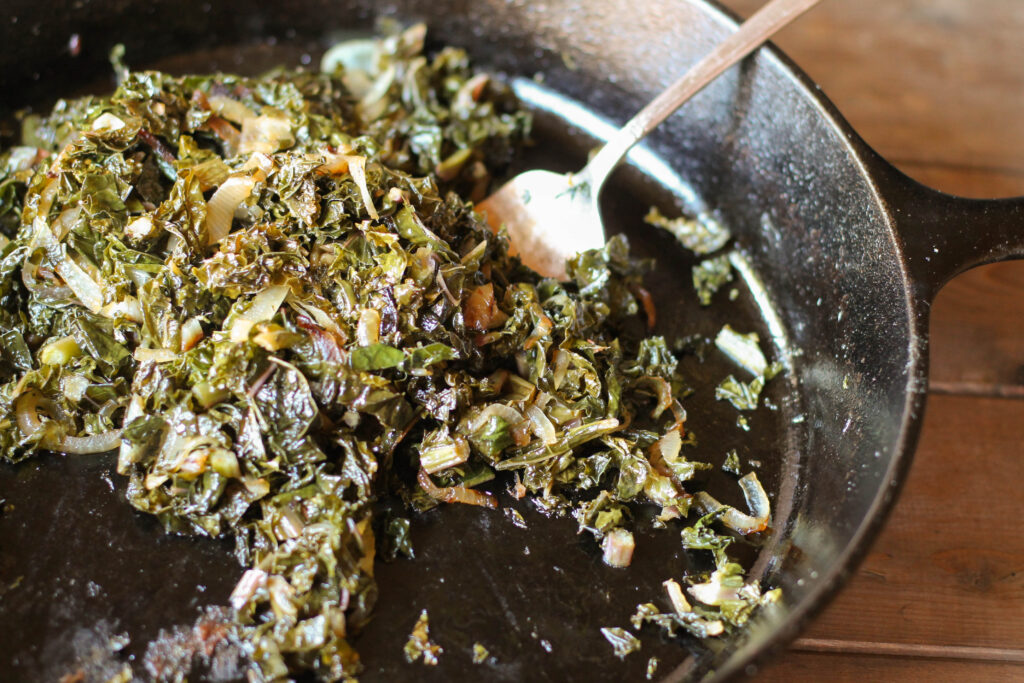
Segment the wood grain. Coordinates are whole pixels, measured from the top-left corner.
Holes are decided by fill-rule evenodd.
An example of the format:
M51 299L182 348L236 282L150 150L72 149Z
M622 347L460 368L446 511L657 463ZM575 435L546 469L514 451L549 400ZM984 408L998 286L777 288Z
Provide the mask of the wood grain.
M803 635L808 638L858 641L1017 649L1024 656L1024 551L1019 522L1024 463L1020 450L1024 440L1024 404L1021 400L934 395L928 400L926 428L900 501L878 540L849 585Z
M989 265L956 278L938 294L931 315L931 393L915 463L889 522L849 585L784 655L759 672L759 681L1024 681L1024 541L1020 521L1024 472L1024 262ZM941 191L972 197L1024 196L1024 3L1013 0L836 0L824 2L774 40L818 82L864 139L906 174ZM744 16L760 6L760 0L725 0L724 4Z
M866 140L889 159L899 161L925 161L976 167L1022 168L1024 142L1024 69L1020 66L1024 58L1024 3L1008 0L827 0L782 32L774 39L823 89ZM758 0L728 0L725 4L745 16L761 4ZM1024 194L1024 178L1014 194Z
M963 393L1013 396L1024 398L1024 262L1009 262L978 268L958 277L940 292L933 307L930 328L931 338L930 380L932 391L946 393ZM1024 405L1016 418L1024 418Z
M1024 665L992 662L952 661L937 659L932 660L904 657L792 652L784 659L765 668L757 679L764 682L825 681L832 683L863 683L874 682L897 683L919 683L924 680L933 683L1003 683L1024 680Z

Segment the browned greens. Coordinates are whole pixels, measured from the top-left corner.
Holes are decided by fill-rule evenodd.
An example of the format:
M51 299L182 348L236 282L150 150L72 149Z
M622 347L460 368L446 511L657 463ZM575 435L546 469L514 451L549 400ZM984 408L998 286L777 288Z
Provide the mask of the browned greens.
M252 657L255 678L270 680L309 670L322 680L339 680L360 671L351 641L373 609L375 556L414 555L407 517L389 516L374 528L373 503L384 492L400 494L415 512L443 502L496 507L496 497L476 487L507 471L517 495L533 495L544 510L571 514L604 545L608 564L628 566L634 544L626 504L656 503L664 520L689 516L692 501L705 517L684 532L684 547L715 550L716 573L692 578L705 605L663 614L652 606L637 617L709 636L742 621L762 597L723 553L730 539L707 528L712 519L739 520L742 534L766 528L768 510L746 475L755 518L685 488L702 464L686 460L685 382L664 339L635 333L643 312L642 265L630 259L622 237L571 260L567 284L540 278L508 255L505 236L492 233L472 207L528 134L529 121L501 82L470 70L465 53L449 47L426 56L421 25L377 40L349 42L329 52L326 72L278 71L256 79L223 74L178 77L118 68L120 83L113 95L60 102L47 117L26 117L23 144L0 155L0 420L0 454L11 463L45 450L80 454L118 449L118 472L128 478L128 501L175 533L235 537L237 558L245 569L231 597L235 637ZM428 640L425 612L405 651L430 664L442 650ZM730 379L719 392L743 410L756 403L759 386ZM622 657L640 642L619 627L604 631ZM699 233L694 239L712 251L729 236Z

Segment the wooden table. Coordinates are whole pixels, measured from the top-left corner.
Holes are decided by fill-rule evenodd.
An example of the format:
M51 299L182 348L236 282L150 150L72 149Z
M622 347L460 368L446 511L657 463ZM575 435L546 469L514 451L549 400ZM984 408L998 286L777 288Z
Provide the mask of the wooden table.
M785 654L764 668L759 680L776 681L1024 681L1024 486L1024 261L978 268L954 280L937 296L931 323L931 386L921 441L908 482L883 533L847 587ZM1017 0L827 0L780 34L775 42L809 73L869 144L911 176L942 191L976 197L1024 195L1024 3ZM762 4L762 0L725 0L725 4L745 17Z

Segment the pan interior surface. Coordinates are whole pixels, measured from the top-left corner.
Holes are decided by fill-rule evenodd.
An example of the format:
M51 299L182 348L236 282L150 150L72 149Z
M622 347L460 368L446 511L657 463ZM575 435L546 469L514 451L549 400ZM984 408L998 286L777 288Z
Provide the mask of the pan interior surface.
M414 522L415 560L380 565L381 596L375 618L357 644L368 670L364 680L448 680L480 673L496 680L635 680L644 675L648 656L660 657L660 674L730 673L795 627L844 571L886 496L906 443L921 360L899 255L884 209L843 129L787 65L765 52L715 83L664 126L605 189L604 208L611 224L628 235L636 256L656 258L649 284L658 304L659 332L672 339L694 334L712 338L725 322L742 332L756 331L788 369L765 390L771 405L751 414L749 434L736 425L736 409L713 398L714 385L736 369L725 359L683 357L697 391L684 403L700 442L690 458L718 464L735 447L744 463L759 461L758 473L772 497L775 532L765 547L745 550L758 578L785 590L784 606L753 621L745 637L701 651L645 630L642 651L619 662L597 629L626 625L637 603L661 599L661 581L680 577L689 565L679 551L677 531L646 532L639 538L636 565L625 572L602 566L596 545L576 535L572 519L545 519L529 505L500 499L522 511L529 529L519 529L503 516L452 505L426 514ZM181 4L157 1L138 17L129 13L129 62L185 70L253 70L278 63L293 64L324 46L324 26L365 29L378 12L406 21L427 20L435 41L466 46L479 64L524 77L543 72L545 87L519 93L538 109L537 144L521 163L563 171L580 168L597 132L570 103L581 102L600 119L620 121L707 49L729 26L722 14L700 2L638 8L627 3L403 2L380 9L369 3L302 2L258 11L232 2L213 10L187 4L206 21L186 22ZM0 638L5 644L0 679L29 680L59 677L111 635L129 632L125 654L139 659L162 628L191 622L200 604L223 604L240 571L225 543L165 537L152 522L129 510L110 459L78 460L47 455L16 468L0 467L0 491L10 507L0 517L0 578L6 587L0 598ZM736 233L736 270L745 281L735 302L722 291L708 310L698 306L689 280L693 258L641 220L652 203L665 211L712 212ZM22 85L30 103L105 73L96 53L81 61L39 56L33 68L45 92L8 52L1 57L6 88ZM447 650L438 668L409 668L400 651L421 609L430 610L432 632ZM124 7L113 3L91 3L78 19L98 28L88 36L99 52L125 38L102 23ZM41 38L10 37L32 54L74 24L74 13L45 24ZM708 490L725 502L743 503L734 482L718 473ZM474 642L484 643L494 658L478 670L468 663ZM41 11L25 2L14 14L41 20ZM56 78L62 62L76 67L76 78ZM199 53L187 46L216 45Z

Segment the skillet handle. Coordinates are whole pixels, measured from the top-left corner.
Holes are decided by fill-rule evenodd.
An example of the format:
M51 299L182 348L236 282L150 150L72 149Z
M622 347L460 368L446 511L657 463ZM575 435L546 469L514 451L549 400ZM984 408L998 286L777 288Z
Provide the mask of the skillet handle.
M911 279L911 284L919 300L930 304L942 286L957 275L975 267L999 261L1024 258L1024 197L997 199L971 199L949 195L925 186L910 178L880 157L875 157L879 190L890 211Z

